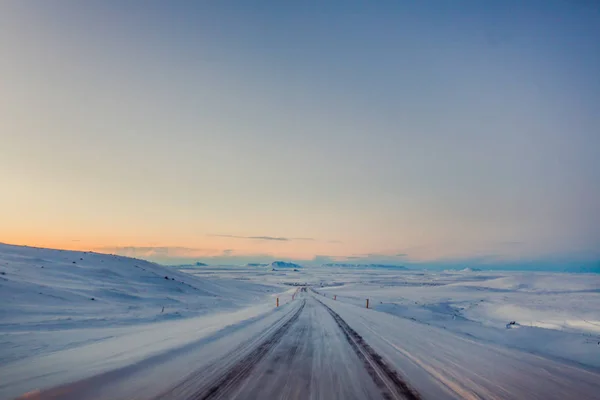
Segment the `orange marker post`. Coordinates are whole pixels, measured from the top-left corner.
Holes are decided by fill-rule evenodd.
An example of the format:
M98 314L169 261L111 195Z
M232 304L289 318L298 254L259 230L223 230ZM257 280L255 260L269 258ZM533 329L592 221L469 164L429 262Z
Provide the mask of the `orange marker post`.
M279 307L279 299L277 296L276 301L276 307Z

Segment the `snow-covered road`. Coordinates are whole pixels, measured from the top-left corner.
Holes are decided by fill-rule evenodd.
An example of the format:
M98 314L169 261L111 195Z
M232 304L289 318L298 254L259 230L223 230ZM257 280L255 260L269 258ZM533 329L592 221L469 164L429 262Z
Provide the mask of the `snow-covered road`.
M190 396L183 396L173 391L166 394L163 398L240 399L306 399L310 398L329 399L414 399L418 398L392 369L380 362L381 358L367 345L328 307L313 297L303 298L301 305L284 325L251 353L226 370L212 385L202 388Z
M134 365L45 391L30 394L28 398L59 399L252 399L256 398L319 399L413 398L438 399L452 398L481 399L548 399L557 398L598 399L600 391L600 374L596 371L518 351L467 339L439 328L422 325L406 319L340 302L309 292L296 296L296 300L270 312L232 326L175 352L170 352Z
M600 373L596 370L584 368L571 363L554 360L529 353L483 342L450 332L444 329L418 323L414 321L336 301L322 296L317 296L326 304L330 306L379 353L383 355L406 380L425 398L437 399L450 398L481 399L600 399Z
M97 376L44 391L29 393L22 398L57 399L129 399L133 398L176 399L253 399L257 398L298 399L310 398L329 399L414 399L419 398L383 360L347 326L334 311L310 294L305 292L298 295L293 303L238 327L232 327L211 339L189 346L185 350Z

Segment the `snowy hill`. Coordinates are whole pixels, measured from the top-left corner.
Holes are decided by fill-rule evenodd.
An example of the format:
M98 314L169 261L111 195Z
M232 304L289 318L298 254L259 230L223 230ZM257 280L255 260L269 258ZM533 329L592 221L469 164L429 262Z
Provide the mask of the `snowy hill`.
M151 320L197 312L216 302L231 303L234 293L223 293L223 288L184 273L148 262L124 257L87 252L77 252L2 245L0 247L0 300L3 305L3 316L1 325L20 324L33 324L48 327L68 326L83 320L87 325L105 321L122 322L133 319ZM90 315L103 316L98 319L90 318Z
M91 252L80 252L24 247L0 244L0 300L3 304L1 325L33 323L50 327L71 325L85 319L87 325L108 321L125 323L132 320L156 320L200 313L217 305L221 308L233 308L269 291L273 286L251 284L241 290L235 286L200 278L168 267L137 259ZM94 319L89 316L102 316Z
M309 267L293 272L301 266L283 261L270 264L279 272L272 273L269 267L211 266L166 267L140 260L111 255L0 245L0 398L15 398L21 394L89 378L91 392L96 392L95 384L124 378L113 386L132 391L120 397L102 392L103 398L155 398L138 392L151 384L170 385L187 376L193 383L226 354L239 354L239 344L260 343L265 332L285 332L282 315L300 315L306 300L314 317L296 319L307 329L291 330L278 342L297 348L299 337L306 349L318 348L323 338L341 338L333 316L311 297L317 296L379 353L385 355L393 366L406 372L409 381L423 391L423 398L444 398L436 388L457 387L454 398L489 398L493 397L534 398L540 383L554 384L565 379L561 389L546 388L558 398L586 398L580 393L597 393L597 379L590 371L599 369L600 302L599 275L540 273L475 272L469 271L436 272L382 268ZM324 354L329 364L332 347L307 354ZM309 292L302 292L296 285L312 285ZM337 334L323 334L328 325ZM521 376L527 377L528 387L523 387ZM319 335L296 335L314 331Z
M218 312L232 311L263 301L269 302L273 292L285 290L273 285L256 282L240 282L236 280L202 278L168 267L137 259L91 252L79 252L16 246L0 244L0 338L4 348L0 353L0 363L18 359L35 354L55 351L67 345L73 346L73 338L91 340L97 340L98 333L92 333L93 329L121 327L132 327L155 322L179 320L184 318ZM82 329L89 330L89 336L81 334Z
M204 266L181 270L137 259L99 253L56 250L0 244L0 360L0 376L12 385L0 385L0 398L13 398L29 387L49 386L137 362L152 355L167 352L241 321L261 315L274 308L276 295L284 303L290 300L294 289L277 282L266 282L259 277L253 281L237 276L228 276L228 268L221 268L223 275L215 275ZM205 273L201 277L193 272Z

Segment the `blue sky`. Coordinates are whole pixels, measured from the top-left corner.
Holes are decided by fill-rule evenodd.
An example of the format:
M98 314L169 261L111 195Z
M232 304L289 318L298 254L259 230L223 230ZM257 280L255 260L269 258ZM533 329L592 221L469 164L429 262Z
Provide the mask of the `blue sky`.
M279 258L309 260L319 257L335 259L392 259L426 263L490 259L500 262L593 262L600 259L600 85L600 8L594 1L549 1L297 2L190 2L186 1L12 2L0 5L0 72L5 78L0 96L0 175L6 196L0 197L0 241L68 248L100 249L163 260Z

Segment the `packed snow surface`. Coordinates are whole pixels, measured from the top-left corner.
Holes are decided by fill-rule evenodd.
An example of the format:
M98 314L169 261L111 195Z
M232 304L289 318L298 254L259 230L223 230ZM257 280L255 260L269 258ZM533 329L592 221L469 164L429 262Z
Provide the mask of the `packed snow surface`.
M438 272L355 266L332 266L274 269L270 265L234 266L191 265L179 268L167 267L135 259L88 252L75 252L0 245L0 399L10 399L25 393L83 379L127 367L140 375L136 385L126 380L117 393L156 389L159 383L174 382L189 374L191 369L222 359L239 343L251 343L285 314L297 309L299 286L309 286L309 307L311 318L300 317L299 321L310 321L289 332L313 332L312 325L336 332L327 313L310 299L312 295L334 310L426 398L593 398L600 390L600 275L474 271L470 270ZM156 370L159 380L146 370L155 365L170 366ZM275 307L275 297L279 297L280 307ZM303 338L302 346L310 346Z

